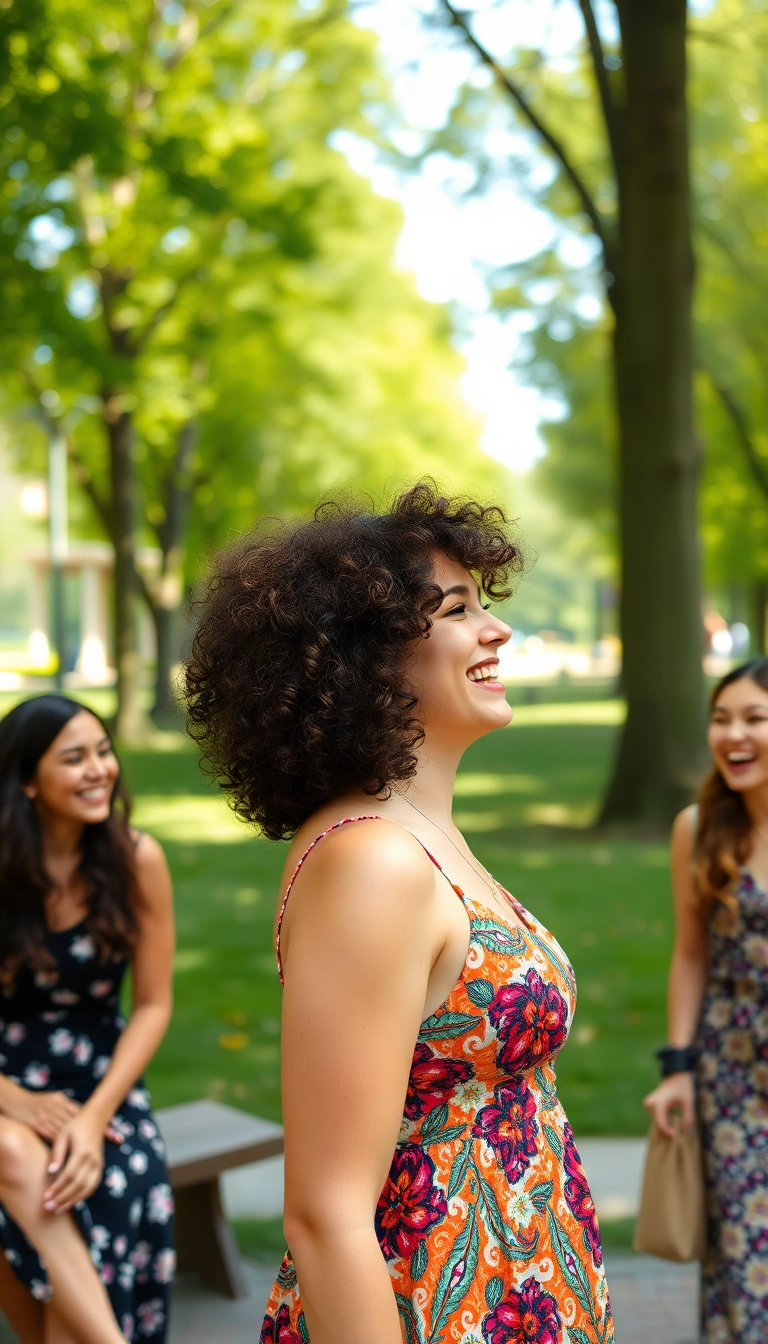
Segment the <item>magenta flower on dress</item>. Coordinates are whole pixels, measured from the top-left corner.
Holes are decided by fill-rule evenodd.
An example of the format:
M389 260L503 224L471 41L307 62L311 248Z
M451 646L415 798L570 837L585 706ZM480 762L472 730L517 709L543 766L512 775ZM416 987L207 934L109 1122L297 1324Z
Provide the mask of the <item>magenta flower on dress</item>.
M485 1319L482 1326L485 1344L561 1344L562 1328L556 1301L551 1295L543 1291L535 1279L529 1278L519 1292L512 1290Z
M504 985L497 992L487 1012L499 1039L498 1064L510 1074L531 1069L544 1062L560 1049L566 1039L568 1009L565 1001L554 983L544 983L536 970L532 968L527 971L524 983Z
M513 1184L522 1176L537 1151L536 1140L538 1129L535 1098L525 1081L521 1079L497 1085L494 1091L495 1102L482 1108L478 1114L473 1129L473 1135L484 1140L491 1146L502 1165L509 1181Z
M585 1239L596 1265L602 1265L602 1254L601 1243L593 1199L574 1142L570 1125L566 1121L563 1132L565 1142L564 1151L564 1164L567 1176L564 1186L565 1199L571 1212L584 1228Z
M375 1229L384 1255L387 1259L410 1258L417 1246L435 1225L447 1216L447 1205L443 1191L435 1182L435 1165L428 1155L418 1144L404 1144L397 1150L376 1210Z
M259 1344L303 1344L302 1336L291 1328L289 1307L283 1303L278 1310L276 1319L266 1315L261 1330Z
M470 1064L454 1059L447 1059L435 1054L427 1043L416 1044L405 1103L405 1116L411 1120L416 1120L447 1100L458 1085L466 1081L473 1074Z

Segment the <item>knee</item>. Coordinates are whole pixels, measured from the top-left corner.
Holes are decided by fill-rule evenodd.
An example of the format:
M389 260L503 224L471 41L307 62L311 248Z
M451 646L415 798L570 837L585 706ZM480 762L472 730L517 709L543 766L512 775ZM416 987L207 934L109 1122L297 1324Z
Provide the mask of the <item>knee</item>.
M31 1158L40 1142L24 1124L5 1118L0 1118L0 1183L9 1184L17 1184L30 1173Z

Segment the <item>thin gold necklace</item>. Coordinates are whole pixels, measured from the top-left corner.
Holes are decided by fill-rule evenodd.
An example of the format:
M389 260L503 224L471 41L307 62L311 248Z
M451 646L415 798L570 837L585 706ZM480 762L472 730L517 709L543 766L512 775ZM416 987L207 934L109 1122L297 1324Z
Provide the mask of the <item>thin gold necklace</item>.
M459 848L442 826L427 815L423 810L404 794L396 789L392 789L396 794L432 825L439 830L462 858L489 887L494 896L502 896L501 888L496 880L483 865L475 866Z

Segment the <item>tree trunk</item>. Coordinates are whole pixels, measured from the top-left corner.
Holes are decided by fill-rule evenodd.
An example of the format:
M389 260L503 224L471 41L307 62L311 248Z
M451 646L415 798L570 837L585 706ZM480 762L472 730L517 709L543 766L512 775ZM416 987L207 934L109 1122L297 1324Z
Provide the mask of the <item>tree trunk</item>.
M750 631L750 657L765 657L766 638L766 612L768 608L768 581L761 577L753 580L750 585L750 603L751 609L747 620Z
M623 682L629 709L601 819L664 822L691 798L702 764L704 741L704 696L696 502L697 490L697 452L693 428L691 319L693 264L690 229L686 97L686 0L619 0L626 98L623 110L624 133L619 178L620 212L620 260L615 293L615 383L620 445L619 515L622 545L621 633L624 651Z
M156 630L157 653L154 703L151 717L157 727L179 727L180 711L172 680L173 669L180 657L180 612L183 590L185 538L194 481L192 475L192 459L197 438L197 422L193 420L183 425L179 431L175 459L165 487L165 520L156 529L162 552L161 575L153 586L150 598L150 607Z
M135 561L135 484L132 458L133 428L130 412L120 411L110 414L110 398L105 396L105 420L109 443L112 504L112 537L115 553L114 596L114 639L117 676L117 710L115 722L115 734L124 740L135 740L146 731L148 724L141 702L140 663L137 634L137 609L139 592Z

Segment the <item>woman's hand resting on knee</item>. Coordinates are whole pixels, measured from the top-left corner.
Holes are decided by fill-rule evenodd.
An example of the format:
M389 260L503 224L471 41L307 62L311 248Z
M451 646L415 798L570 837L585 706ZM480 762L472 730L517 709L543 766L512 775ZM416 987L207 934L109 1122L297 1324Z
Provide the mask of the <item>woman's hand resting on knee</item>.
M52 1144L62 1129L78 1112L79 1106L62 1092L34 1092L5 1080L4 1094L2 1100L2 1113L9 1118L25 1124L41 1137Z
M693 1125L695 1118L695 1103L693 1075L689 1072L679 1072L668 1076L649 1094L643 1100L644 1107L650 1111L656 1126L664 1135L673 1136L679 1126L675 1116L679 1116L684 1129L688 1129Z
M53 1144L48 1170L51 1182L44 1196L44 1206L48 1212L61 1213L69 1211L75 1204L91 1195L100 1183L104 1166L104 1141L105 1133L103 1123L86 1109L82 1109L61 1128ZM107 1136L120 1141L120 1137L108 1128Z

